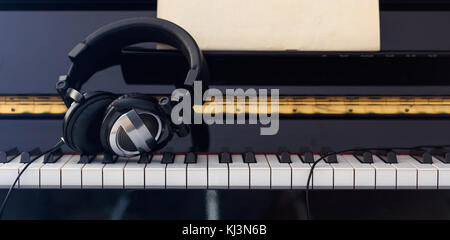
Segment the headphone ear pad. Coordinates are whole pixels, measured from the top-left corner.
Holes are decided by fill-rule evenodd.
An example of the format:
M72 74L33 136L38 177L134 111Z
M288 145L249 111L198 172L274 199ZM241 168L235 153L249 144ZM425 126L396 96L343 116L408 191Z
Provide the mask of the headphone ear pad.
M100 139L100 130L104 114L106 109L109 105L117 96L111 93L101 92L103 93L98 93L85 99L82 103L76 103L77 105L70 111L70 115L65 123L65 134L64 138L67 139L69 147L73 148L73 149L82 153L96 154L102 152L103 150Z

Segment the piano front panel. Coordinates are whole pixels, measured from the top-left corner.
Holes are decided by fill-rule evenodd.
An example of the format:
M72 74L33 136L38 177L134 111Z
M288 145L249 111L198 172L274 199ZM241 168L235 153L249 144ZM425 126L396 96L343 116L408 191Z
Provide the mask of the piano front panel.
M370 148L400 146L407 147L421 145L446 145L450 144L448 137L450 130L450 121L446 119L350 119L346 120L338 119L281 119L278 135L268 136L260 136L259 133L261 125L213 125L209 126L210 134L208 152L220 152L226 150L232 152L243 152L251 150L255 152L277 152L281 149L292 152L303 151L305 147L314 152L320 152L325 146L336 151L353 148ZM62 125L61 120L29 120L2 119L0 126L0 150L5 150L17 146L20 151L28 151L38 146L44 151L55 144L61 137L61 131ZM188 152L192 146L192 141L190 137L180 138L176 136L162 151L183 152ZM63 151L71 151L68 147L63 147ZM205 137L200 141L207 141Z

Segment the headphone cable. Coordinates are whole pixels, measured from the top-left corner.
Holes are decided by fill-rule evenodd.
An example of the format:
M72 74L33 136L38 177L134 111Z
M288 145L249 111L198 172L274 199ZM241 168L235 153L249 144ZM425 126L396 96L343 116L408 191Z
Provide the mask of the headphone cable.
M15 186L20 178L20 177L29 166L35 161L41 157L48 153L50 153L56 150L65 144L62 138L60 141L51 148L48 150L38 155L29 161L20 172L13 183L10 187L1 205L0 210L0 219L2 219L3 214L8 200Z
M315 166L321 161L330 156L333 155L341 154L349 152L366 151L370 151L391 150L411 150L423 148L432 148L437 149L441 148L450 147L450 145L418 145L420 146L406 147L400 147L378 148L360 148L348 149L340 151L330 152L326 154L321 156L318 160L314 161L309 172L306 188L305 195L306 214L308 220L312 220L311 216L310 205L309 192L310 188L310 184Z

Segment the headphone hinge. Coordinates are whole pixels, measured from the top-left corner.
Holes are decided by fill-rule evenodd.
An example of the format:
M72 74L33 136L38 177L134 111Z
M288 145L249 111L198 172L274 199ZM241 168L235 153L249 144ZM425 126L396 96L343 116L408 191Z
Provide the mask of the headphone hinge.
M167 97L162 97L159 101L159 105L167 116L168 116L168 120L172 127L175 131L179 137L184 137L188 135L190 131L189 132L189 128L186 124L182 123L178 125L173 123L171 120L171 114L174 104L175 103L169 99L171 98Z
M67 98L67 91L69 87L69 85L67 81L67 75L61 75L58 80L56 84L56 89L58 93L63 100L66 106L69 107L71 103L72 102L68 99Z
M70 98L73 101L79 103L83 101L84 100L84 96L78 91L72 88L68 88L66 92L66 98Z

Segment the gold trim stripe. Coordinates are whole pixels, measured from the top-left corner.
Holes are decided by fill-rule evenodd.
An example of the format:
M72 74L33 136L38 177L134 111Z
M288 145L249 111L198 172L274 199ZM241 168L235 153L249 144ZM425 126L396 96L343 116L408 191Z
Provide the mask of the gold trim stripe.
M336 115L347 114L359 115L370 114L378 114L382 115L401 114L411 115L422 114L450 114L450 96L438 97L431 96L425 97L402 96L382 97L372 96L319 96L315 97L311 96L281 96L278 102L279 109L278 113L286 115L295 114L303 114L307 115L314 114ZM67 108L58 96L0 96L0 115L41 114L64 114ZM251 114L266 113L271 111L271 98L260 98L255 101L246 100L244 104L236 104L237 100L210 101L205 103L202 107L194 106L195 112L214 113L244 113ZM267 109L259 107L259 103L264 104L268 103Z
M0 96L0 114L12 115L27 114L64 114L67 110L65 105L58 96Z
M405 97L401 96L387 97L348 96L350 97L336 96L316 97L287 96L279 98L278 107L278 113L284 115L301 114L310 115L314 114L335 115L349 114L356 115L378 114L382 115L403 114L409 115L428 114L450 114L450 97ZM258 102L247 100L245 104L233 104L233 101L215 102L208 102L203 105L203 112L226 113L231 112L226 109L227 103L230 110L235 113L240 113L244 112L250 114L266 113L271 111L270 103L272 99L269 98L265 99L260 99L257 101L268 102L268 108L259 108ZM196 107L196 112L201 112L200 108ZM222 105L222 110L219 106Z

